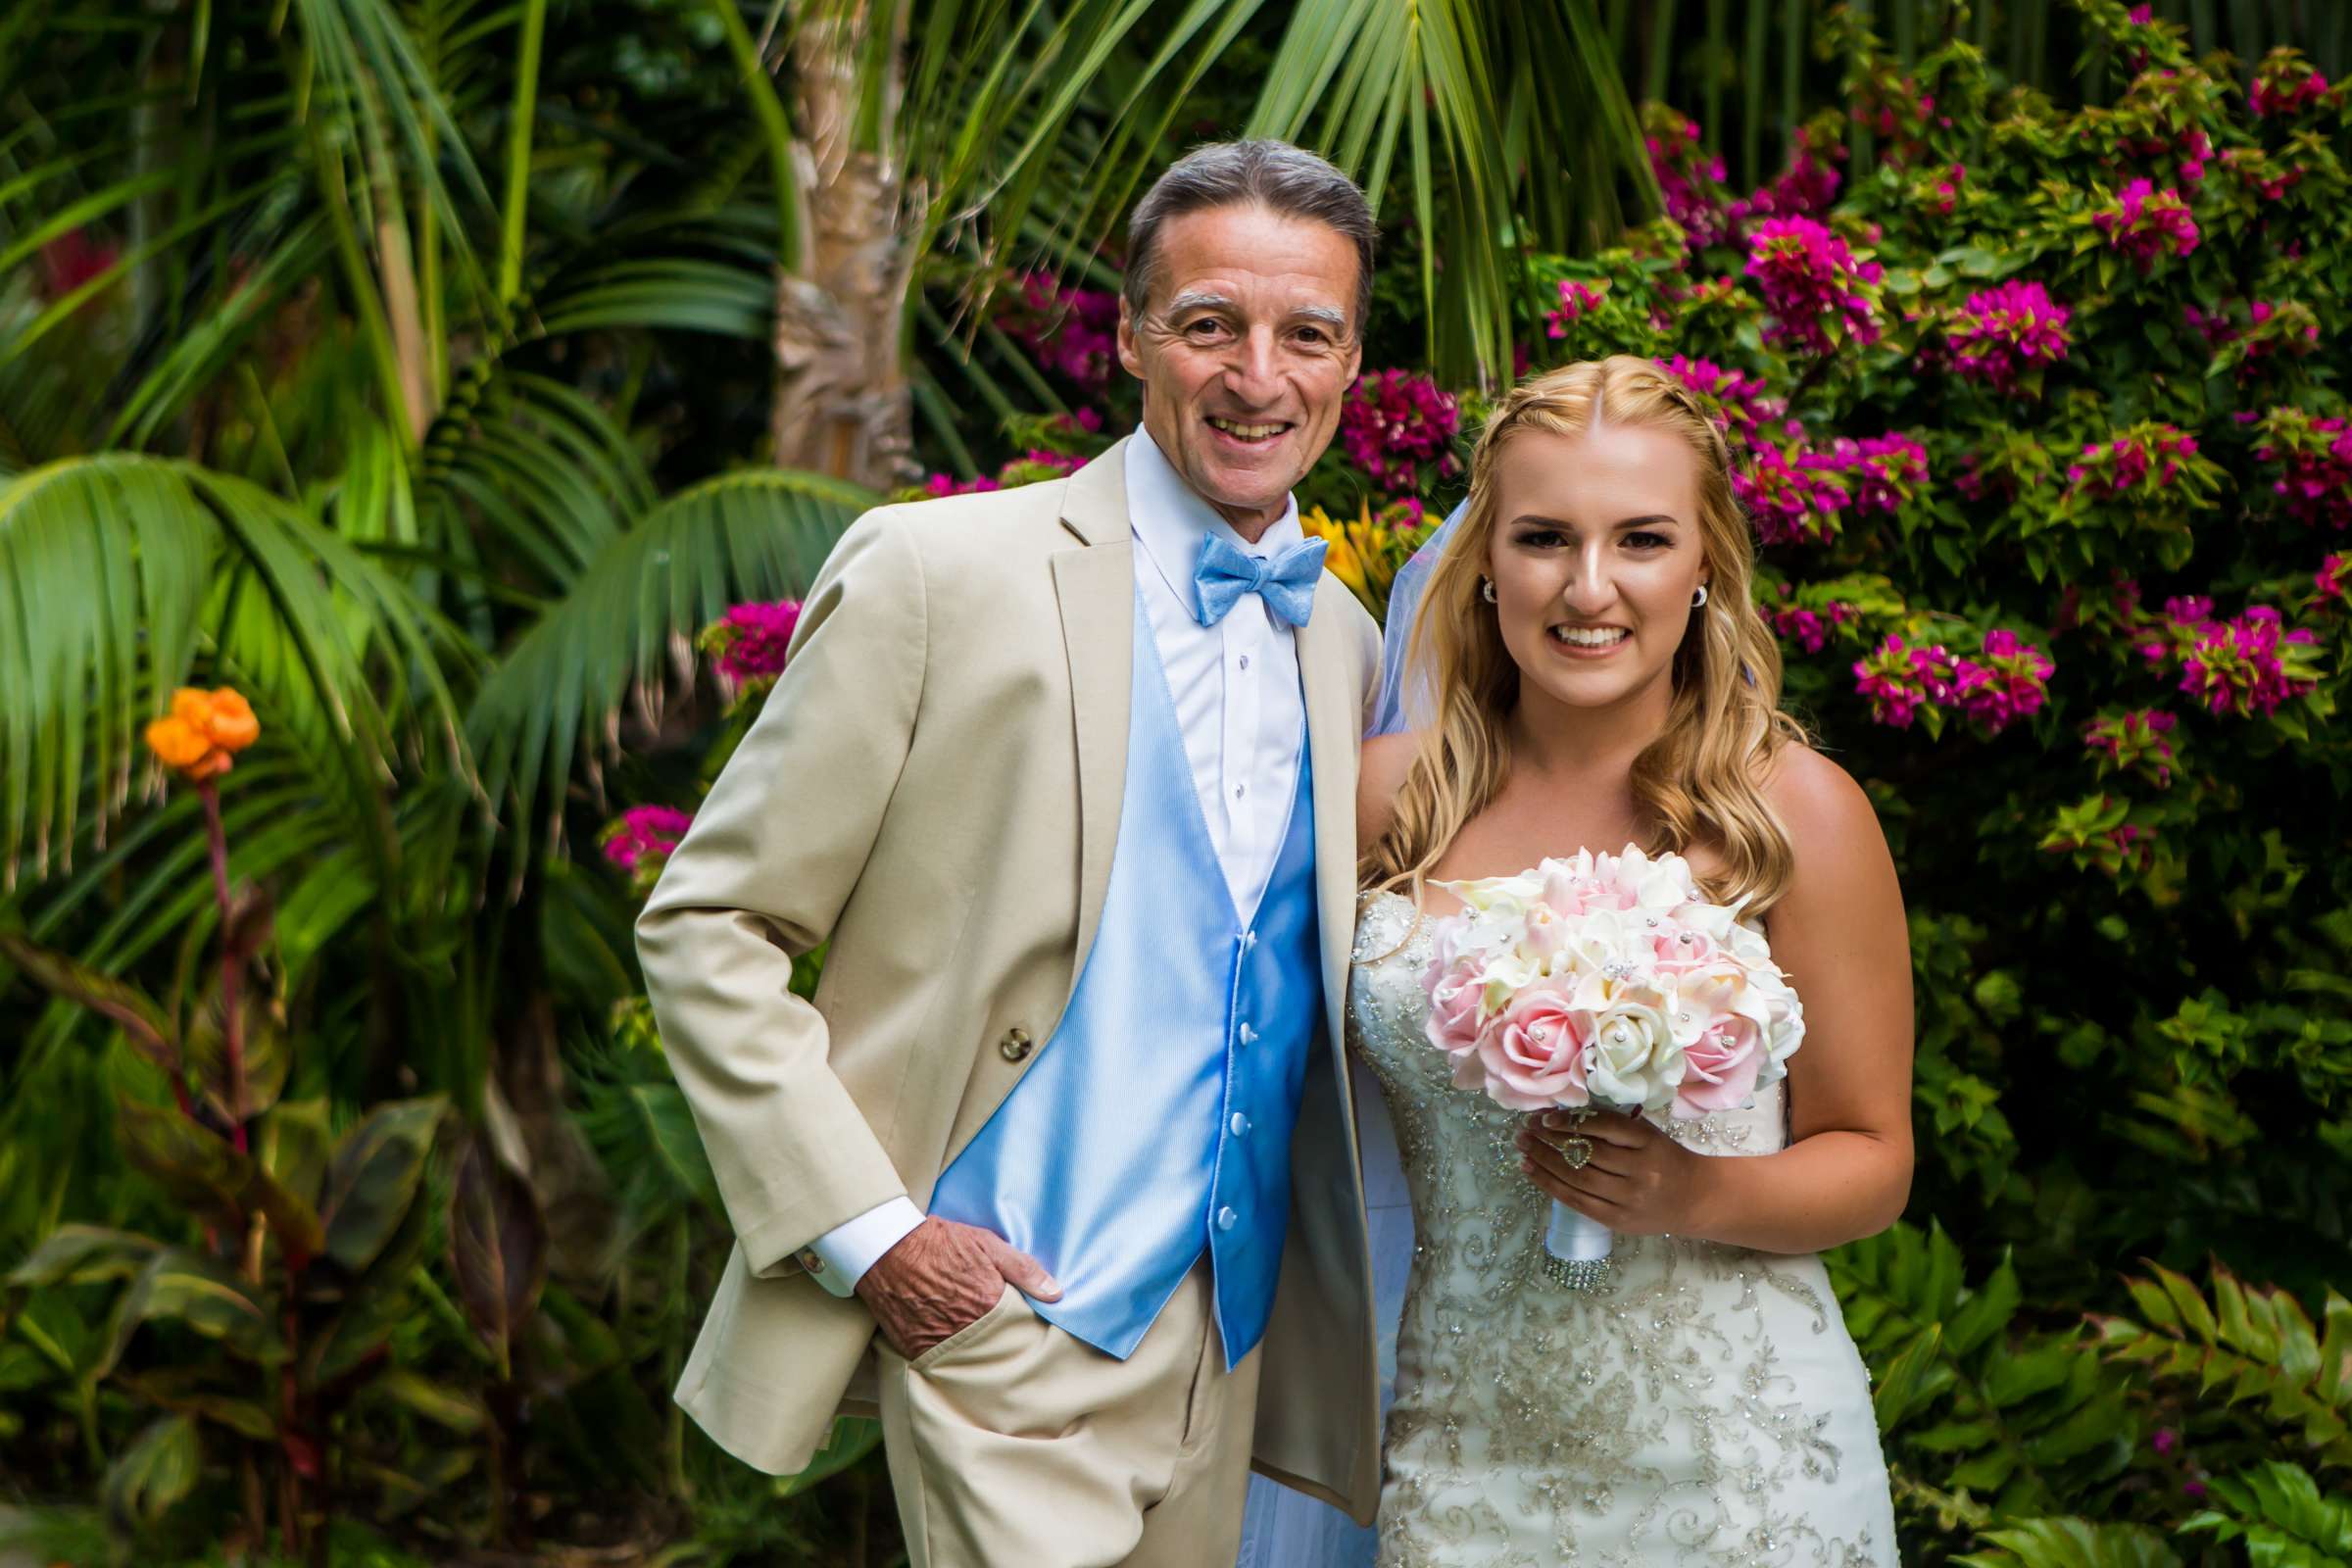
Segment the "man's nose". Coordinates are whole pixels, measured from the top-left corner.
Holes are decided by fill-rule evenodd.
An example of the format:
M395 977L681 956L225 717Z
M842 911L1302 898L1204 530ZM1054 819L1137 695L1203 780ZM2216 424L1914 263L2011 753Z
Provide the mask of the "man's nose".
M1271 327L1257 327L1237 336L1226 363L1224 376L1228 389L1243 401L1255 405L1270 401L1278 380L1274 333Z

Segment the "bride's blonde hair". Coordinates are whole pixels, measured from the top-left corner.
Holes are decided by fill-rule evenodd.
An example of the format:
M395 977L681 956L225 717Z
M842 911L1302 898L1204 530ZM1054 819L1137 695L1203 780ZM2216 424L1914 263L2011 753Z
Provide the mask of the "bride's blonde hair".
M1784 745L1804 740L1802 729L1779 709L1782 667L1776 642L1752 601L1753 553L1748 527L1732 489L1729 449L1722 434L1681 381L1646 359L1617 356L1571 365L1531 378L1510 391L1491 416L1473 457L1468 513L1431 573L1413 627L1403 677L1440 701L1394 804L1390 824L1360 855L1359 881L1368 888L1404 888L1414 893L1463 827L1495 799L1509 770L1506 719L1517 702L1520 675L1481 588L1497 514L1495 464L1505 443L1525 430L1574 436L1603 423L1656 427L1679 437L1693 454L1697 473L1698 530L1710 592L1674 658L1667 728L1633 763L1633 785L1650 854L1709 848L1721 864L1701 885L1713 900L1748 899L1748 912L1761 913L1786 892L1793 861L1788 833L1759 787L1767 764Z

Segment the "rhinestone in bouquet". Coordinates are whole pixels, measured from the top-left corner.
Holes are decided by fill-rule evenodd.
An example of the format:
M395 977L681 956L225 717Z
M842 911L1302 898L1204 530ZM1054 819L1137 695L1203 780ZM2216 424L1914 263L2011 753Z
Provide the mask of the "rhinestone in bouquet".
M1740 906L1707 903L1681 856L1653 858L1632 845L1621 854L1550 858L1517 876L1439 883L1465 906L1435 924L1435 956L1423 979L1431 1001L1426 1036L1451 1059L1453 1080L1515 1111L1613 1111L1686 1120L1752 1104L1757 1091L1781 1080L1804 1033L1801 1005L1759 930L1740 920ZM1555 1200L1546 1234L1547 1271L1560 1284L1587 1289L1606 1279L1612 1235L1605 1226ZM1564 1153L1590 1158L1591 1143L1580 1138L1562 1142Z

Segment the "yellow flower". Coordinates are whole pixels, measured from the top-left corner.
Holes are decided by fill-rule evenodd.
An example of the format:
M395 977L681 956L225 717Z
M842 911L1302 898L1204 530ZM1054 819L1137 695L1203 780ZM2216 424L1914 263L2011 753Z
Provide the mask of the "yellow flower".
M1395 520L1410 521L1411 514L1395 505L1376 517L1366 501L1357 517L1337 522L1318 506L1301 514L1301 529L1309 536L1326 540L1325 566L1361 600L1376 617L1383 615L1395 575L1418 540L1419 528L1408 531L1394 525Z
M161 761L192 782L202 782L230 770L234 754L245 749L258 738L260 725L247 700L232 688L202 689L182 688L174 692L171 714L153 721L145 728L145 741Z

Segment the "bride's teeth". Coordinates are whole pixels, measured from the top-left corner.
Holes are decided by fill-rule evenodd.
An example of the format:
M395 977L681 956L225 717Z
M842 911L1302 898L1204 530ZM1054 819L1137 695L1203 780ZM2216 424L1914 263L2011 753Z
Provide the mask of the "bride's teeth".
M1556 639L1573 646L1595 648L1612 646L1630 636L1630 632L1620 628L1599 628L1592 629L1553 627L1550 632Z

